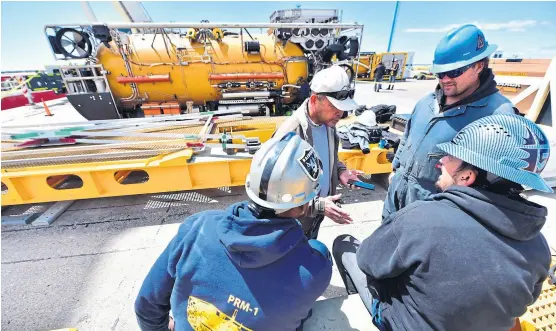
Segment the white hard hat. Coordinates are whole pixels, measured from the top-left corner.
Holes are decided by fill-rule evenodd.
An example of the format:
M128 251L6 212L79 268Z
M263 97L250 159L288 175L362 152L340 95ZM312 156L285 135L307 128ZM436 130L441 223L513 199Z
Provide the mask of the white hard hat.
M316 196L320 189L320 181L322 174L322 164L313 148L293 131L281 137L272 138L263 144L253 157L249 174L246 181L246 191L250 199L258 205L268 209L282 212L306 204Z
M343 111L350 111L355 109L359 106L357 104L353 99L354 88L352 86L352 81L345 70L340 65L334 65L316 73L311 82L311 90L316 93L331 93L344 91L347 92L352 92L350 97L344 98L343 100L327 95L326 96L331 103L337 108Z

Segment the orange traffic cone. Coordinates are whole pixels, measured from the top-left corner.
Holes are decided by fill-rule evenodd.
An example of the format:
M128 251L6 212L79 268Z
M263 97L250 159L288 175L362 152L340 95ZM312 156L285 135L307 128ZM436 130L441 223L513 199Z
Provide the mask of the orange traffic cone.
M41 99L44 108L46 113L45 116L53 116L53 115L50 111L48 107L43 99Z

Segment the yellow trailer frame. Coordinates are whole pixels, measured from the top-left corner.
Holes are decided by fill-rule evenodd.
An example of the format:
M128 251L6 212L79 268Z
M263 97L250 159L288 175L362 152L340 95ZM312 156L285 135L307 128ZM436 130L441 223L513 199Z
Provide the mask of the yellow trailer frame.
M118 196L201 189L243 185L250 168L252 156L247 153L238 153L234 155L228 155L221 149L211 149L199 154L189 147L176 151L171 151L148 157L137 157L130 159L84 162L68 162L60 164L42 165L22 165L1 170L1 181L3 185L1 206ZM390 173L392 168L386 157L388 150L380 148L376 144L371 146L371 152L365 155L359 150L339 150L339 158L351 169L361 170L367 174ZM217 133L226 129L234 128L234 134L250 137L259 137L261 143L269 139L281 122L280 120L254 120L252 125L247 121L225 125L220 123L213 131ZM134 175L140 174L141 180L129 183L125 180ZM62 185L72 180L79 184L73 186Z

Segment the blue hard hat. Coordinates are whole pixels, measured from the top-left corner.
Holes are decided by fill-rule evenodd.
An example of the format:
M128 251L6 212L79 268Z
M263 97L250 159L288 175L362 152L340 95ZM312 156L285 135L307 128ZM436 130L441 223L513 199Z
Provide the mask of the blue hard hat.
M501 114L484 117L466 126L458 132L451 142L439 144L436 146L443 151L474 166L508 180L540 191L553 193L553 191L540 175L547 163L550 155L550 147L548 139L541 129L533 122L523 117L516 115Z
M483 32L473 24L467 24L453 30L446 34L436 47L434 57L433 64L430 70L433 73L438 73L445 72L460 68L478 61L491 55L497 49L497 45L489 44L485 38Z

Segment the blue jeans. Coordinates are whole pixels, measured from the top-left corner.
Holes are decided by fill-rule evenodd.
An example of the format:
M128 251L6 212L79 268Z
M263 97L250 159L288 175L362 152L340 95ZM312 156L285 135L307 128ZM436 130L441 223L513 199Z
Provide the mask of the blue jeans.
M383 79L381 78L383 77L377 78L379 77L375 77L375 90L379 90L382 89L382 85L381 83Z
M324 215L319 215L312 219L312 223L309 230L305 234L308 239L312 240L316 240L320 229L321 223L322 223L324 219Z
M346 287L348 294L352 294L359 293L361 300L371 315L373 323L380 331L388 331L387 323L383 320L382 315L381 303L377 298L373 297L373 294L369 288L366 275L359 269L356 258L356 252L361 243L357 239L349 235L341 235L335 239L332 251L338 269Z

